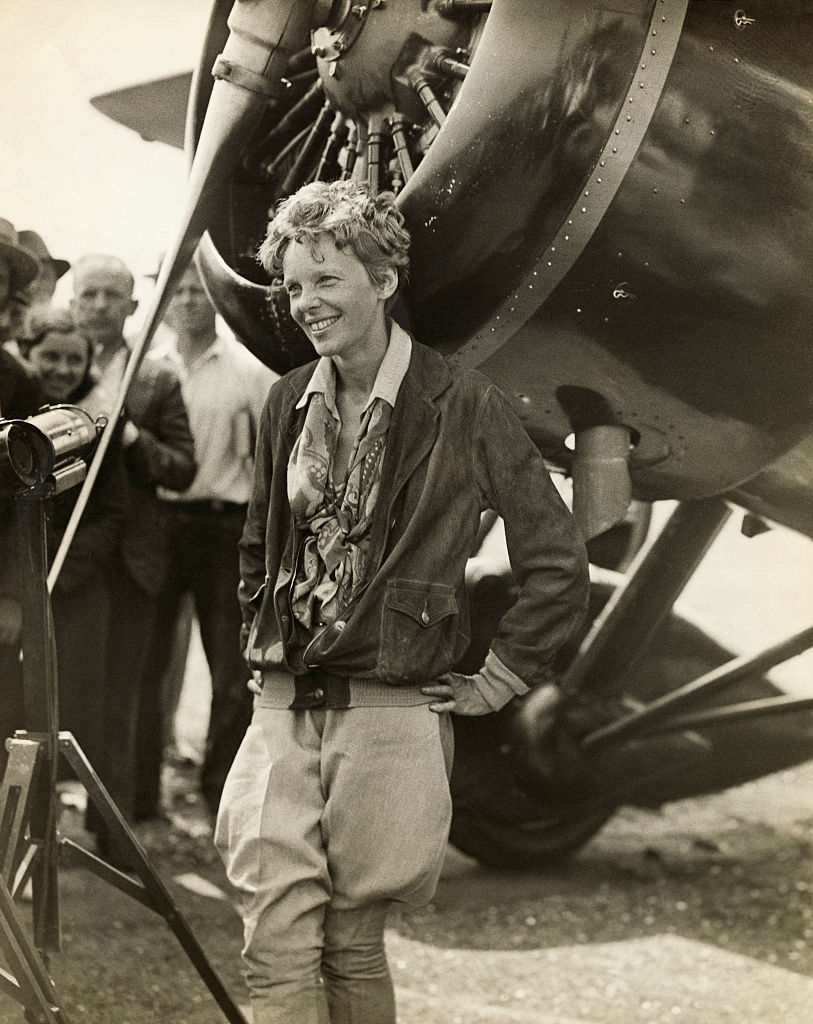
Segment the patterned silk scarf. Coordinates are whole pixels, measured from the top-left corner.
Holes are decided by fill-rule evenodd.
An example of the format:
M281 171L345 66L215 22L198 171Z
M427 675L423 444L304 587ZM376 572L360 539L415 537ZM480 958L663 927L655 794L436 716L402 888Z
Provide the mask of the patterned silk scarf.
M380 486L381 470L391 412L389 403L380 398L374 399L363 415L343 487L334 487L334 460L338 436L338 425L327 405L324 394L315 391L310 397L303 430L294 447L288 463L287 482L288 497L296 526L307 535L298 554L291 605L294 617L309 630L313 627L315 614L318 622L331 623L341 616L365 578L365 564L371 524Z

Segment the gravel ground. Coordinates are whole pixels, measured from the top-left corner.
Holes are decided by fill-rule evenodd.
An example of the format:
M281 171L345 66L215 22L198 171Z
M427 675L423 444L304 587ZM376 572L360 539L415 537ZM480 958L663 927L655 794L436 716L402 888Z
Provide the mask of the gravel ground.
M580 852L554 871L542 874L490 871L450 848L441 884L430 907L392 914L387 938L402 1024L708 1024L709 1020L745 1024L809 1024L813 1010L813 763L711 797L671 804L659 813L623 810ZM97 1024L215 1024L225 1019L163 920L81 868L61 870L63 953L52 955L51 970L69 1020ZM240 923L195 798L193 774L181 771L171 781L170 819L139 831L154 864L236 1002L247 1002L239 970ZM69 808L62 813L62 831L82 841L79 813ZM0 1022L23 1020L18 1004L0 995Z
M489 871L451 848L434 903L418 911L392 913L387 939L402 1024L746 1024L811 1024L813 1009L813 762L714 796L667 805L661 813L623 810L585 847L556 870L538 874ZM50 958L61 1002L72 1024L219 1024L225 1019L164 921L83 869L61 869L63 951ZM810 623L813 549L809 542L777 531L746 541L734 521L725 529L682 599L682 611L739 654L763 647ZM240 923L196 795L194 770L188 764L167 772L167 820L138 830L152 862L235 1001L248 1002L239 967ZM199 641L193 644L175 735L183 750L199 755L206 729L207 679ZM776 670L777 682L799 695L811 695L812 651ZM89 842L78 812L66 807L60 829L80 842ZM0 1024L23 1020L21 1008L0 993ZM21 919L30 921L30 907L21 907Z

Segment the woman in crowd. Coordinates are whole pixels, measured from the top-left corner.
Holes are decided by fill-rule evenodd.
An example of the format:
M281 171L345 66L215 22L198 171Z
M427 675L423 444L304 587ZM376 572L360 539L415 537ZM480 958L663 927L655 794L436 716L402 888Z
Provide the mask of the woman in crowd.
M451 816L448 781L453 741L450 714L485 715L536 685L556 699L550 663L581 620L588 592L585 549L537 451L504 396L479 373L453 371L438 353L414 341L388 315L407 270L409 237L391 194L373 195L359 182L310 183L279 206L259 255L263 264L286 287L292 315L321 358L274 383L261 420L252 495L241 545L241 594L249 662L254 672L255 712L222 794L216 837L231 880L243 895L244 955L256 1024L393 1024L396 1010L383 942L386 911L393 901L416 905L431 898L441 869ZM469 643L464 576L483 512L490 507L502 516L520 596L505 615L481 671L469 677L452 671Z
M115 434L52 593L60 701L60 727L72 731L92 764L96 765L103 742L102 712L104 707L106 655L111 603L110 563L123 523L127 498L127 482L120 443ZM37 311L32 319L28 358L38 372L45 402L50 405L69 404L80 406L95 419L109 410L112 404L97 385L92 368L93 355L91 342L77 332L72 315L68 310L46 309ZM78 485L46 501L48 557L54 557L80 490Z

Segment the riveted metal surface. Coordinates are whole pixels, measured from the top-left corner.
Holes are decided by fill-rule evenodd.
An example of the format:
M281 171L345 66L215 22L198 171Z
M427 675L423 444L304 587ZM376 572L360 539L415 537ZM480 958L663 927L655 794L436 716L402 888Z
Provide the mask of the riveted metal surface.
M630 461L636 496L690 498L722 493L764 469L813 429L813 354L809 326L813 319L813 117L813 10L803 1L755 0L742 8L722 3L691 3L658 103L626 173L575 260L568 260L552 289L539 283L561 252L556 236L575 210L594 201L601 156L635 99L644 41L633 4L611 22L600 21L597 6L535 6L541 26L521 0L512 0L512 17L490 21L455 109L402 200L414 232L416 269L410 305L418 335L452 356L476 339L478 367L508 394L533 438L552 460L568 463L564 440L574 426L556 398L561 385L600 395L639 439ZM538 265L542 245L556 246L550 267ZM658 32L656 6L648 5L646 27ZM810 485L798 482L798 503L811 500ZM621 97L610 118L604 114L613 97ZM490 73L477 82L481 59ZM517 30L516 16L530 19Z
M495 309L489 324L481 328L450 356L450 361L459 366L477 366L513 336L519 326L532 315L552 292L577 260L603 218L640 147L658 103L680 39L688 0L656 0L632 84L593 172L561 226L514 292ZM625 298L628 294L622 281L616 289L616 298Z
M527 430L550 460L567 466L570 455L563 443L580 412L558 401L563 390L599 397L635 438L630 465L637 498L691 498L724 493L766 469L813 430L813 347L810 343L813 301L813 10L807 0L744 0L738 3L676 0L499 0L471 34L418 0L391 0L367 16L354 44L322 77L322 96L361 126L394 110L410 125L414 170L398 198L412 235L410 288L404 298L416 336L463 365L475 364L512 398ZM306 355L271 321L281 313L267 302L267 290L219 273L213 290L231 325L270 364L283 371ZM242 277L261 281L254 258L274 189L238 176L211 232L218 250ZM445 91L443 127L419 125L426 113L407 76L427 42L445 48L468 47L470 70L458 88ZM772 517L791 504L796 510L812 499L811 484L794 471L772 486ZM753 487L739 492L764 503Z
M418 334L450 355L477 334L506 333L520 325L537 299L545 297L527 274L542 259L589 180L626 99L649 29L655 0L629 0L610 9L591 0L574 0L566 5L552 0L502 0L490 13L469 72L446 121L417 172L399 197L413 235L411 300Z

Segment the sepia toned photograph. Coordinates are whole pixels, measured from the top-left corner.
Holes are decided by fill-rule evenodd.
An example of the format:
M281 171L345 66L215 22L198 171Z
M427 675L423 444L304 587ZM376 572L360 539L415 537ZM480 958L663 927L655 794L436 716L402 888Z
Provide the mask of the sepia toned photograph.
M0 1024L807 1024L813 993L813 3L790 0L0 0L4 60L0 170Z

